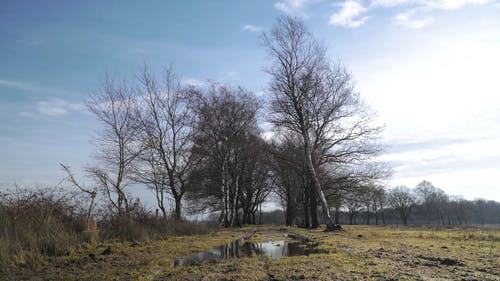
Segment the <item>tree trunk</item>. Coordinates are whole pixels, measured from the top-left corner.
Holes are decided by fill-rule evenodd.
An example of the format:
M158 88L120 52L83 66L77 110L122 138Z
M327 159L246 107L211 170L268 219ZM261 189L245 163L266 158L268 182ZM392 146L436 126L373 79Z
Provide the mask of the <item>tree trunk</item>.
M311 150L308 138L307 136L303 134L304 142L305 158L307 167L310 177L318 195L321 204L322 210L324 215L327 220L327 230L333 230L335 225L333 220L331 216L327 201L322 189L313 164Z
M338 206L335 206L335 224L339 225L337 224L339 224L340 216L340 206L336 205Z
M181 202L182 200L180 196L176 196L175 199L175 211L174 216L175 220L180 221L181 219Z
M310 226L309 201L309 192L305 191L304 191L303 210L303 214L304 218L303 222L302 227L307 228L311 227Z
M288 226L292 226L294 215L293 217L292 210L292 206L290 198L289 197L286 203L285 218L285 224Z
M262 225L262 203L260 203L259 206L259 224Z
M318 216L317 211L317 198L316 194L313 189L310 189L309 202L310 202L309 207L310 205L310 211L311 223L310 227L313 228L318 228L319 226Z

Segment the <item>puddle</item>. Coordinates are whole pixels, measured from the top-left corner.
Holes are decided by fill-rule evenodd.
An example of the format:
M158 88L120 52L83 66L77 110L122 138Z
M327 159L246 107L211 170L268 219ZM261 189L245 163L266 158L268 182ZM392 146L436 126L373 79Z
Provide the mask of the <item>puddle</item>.
M315 249L314 245L309 245L304 241L289 241L281 240L257 243L253 243L240 239L227 244L213 248L213 249L190 255L184 258L174 260L173 267L184 265L198 265L204 263L215 263L226 259L246 257L261 256L266 255L273 259L277 259L286 256L291 256L308 255L314 253L325 253L322 251Z

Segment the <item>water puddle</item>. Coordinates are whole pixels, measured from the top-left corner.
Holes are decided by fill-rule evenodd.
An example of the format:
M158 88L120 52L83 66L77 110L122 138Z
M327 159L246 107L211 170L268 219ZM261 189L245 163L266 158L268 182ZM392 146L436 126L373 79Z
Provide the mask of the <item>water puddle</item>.
M198 265L204 263L215 263L225 259L260 256L266 255L273 259L277 259L286 256L291 256L308 255L314 253L325 253L322 251L315 249L315 245L308 244L307 241L290 241L280 240L265 242L253 243L240 239L224 245L216 247L212 249L198 253L190 255L184 258L174 260L173 265L174 267L184 265Z

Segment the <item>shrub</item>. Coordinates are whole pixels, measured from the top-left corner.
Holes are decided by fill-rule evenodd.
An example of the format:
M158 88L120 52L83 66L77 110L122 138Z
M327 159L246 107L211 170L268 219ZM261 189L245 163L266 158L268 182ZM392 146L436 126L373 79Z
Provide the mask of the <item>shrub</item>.
M6 271L9 267L21 265L31 267L35 267L42 261L44 256L59 256L69 254L80 242L80 238L85 226L85 218L76 210L71 202L71 195L58 190L48 189L39 189L35 190L16 190L8 195L4 195L0 203L0 268Z
M135 242L152 240L163 239L170 235L185 235L204 234L214 230L215 228L205 223L200 223L184 221L177 221L172 218L166 218L158 217L148 210L141 204L138 199L131 204L128 217L124 215L120 216L116 214L103 214L101 209L101 220L99 221L100 239L102 240L131 241Z
M150 212L137 199L130 206L128 215L117 215L112 208L101 208L96 216L96 220L87 221L85 209L75 193L62 190L48 189L29 189L21 190L17 189L7 194L0 194L0 273L15 268L24 267L35 268L41 265L46 261L46 257L66 256L86 243L96 245L98 241L113 241L117 242L132 241L136 242L163 239L170 235L183 235L204 234L215 229L204 223L197 223L160 218Z

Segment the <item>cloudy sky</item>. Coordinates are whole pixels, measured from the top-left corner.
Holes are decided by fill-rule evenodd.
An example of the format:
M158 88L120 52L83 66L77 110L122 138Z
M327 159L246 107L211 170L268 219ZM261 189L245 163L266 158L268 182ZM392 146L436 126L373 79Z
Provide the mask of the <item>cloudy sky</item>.
M100 127L83 105L87 95L97 89L106 72L117 78L131 77L140 70L143 60L148 60L154 70L172 63L186 83L199 84L209 79L242 86L249 90L266 94L266 84L269 78L262 70L266 65L266 56L259 41L259 35L271 27L278 15L287 14L301 17L318 39L328 45L331 58L342 62L350 69L357 83L357 90L378 113L380 122L386 125L383 141L388 151L380 158L392 164L396 173L387 184L413 186L425 179L449 193L471 199L479 197L500 201L500 45L500 0L336 0L187 1L148 1L145 6L136 1L4 1L0 2L0 188L11 187L15 181L21 185L54 185L64 176L57 163L67 163L77 170L90 163L93 149L92 137Z

